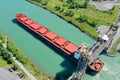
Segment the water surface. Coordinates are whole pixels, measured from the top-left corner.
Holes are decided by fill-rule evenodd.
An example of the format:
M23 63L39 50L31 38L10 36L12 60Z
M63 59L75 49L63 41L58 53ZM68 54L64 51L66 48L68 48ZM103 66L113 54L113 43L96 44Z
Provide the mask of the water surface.
M22 27L17 24L16 25L13 21L15 18L15 14L19 13L23 13L26 14L26 15L39 23L44 26L56 33L69 40L77 45L79 45L83 43L88 43L90 47L94 42L94 40L80 31L72 25L61 19L55 15L46 10L29 3L24 0L1 0L0 5L0 31L4 33L10 37L14 42L23 52L26 56L27 56L36 64L43 70L47 73L53 75L64 74L62 73L68 74L74 71L75 69L75 67L71 61L63 56L63 55L47 45L40 40L33 36L28 32L22 28ZM118 80L120 79L118 76L117 78L114 76L119 75L120 71L120 55L115 58L104 56L106 55L101 55L100 57L103 62L104 60L105 65L103 69L100 73L95 76L86 75L85 78L85 80Z

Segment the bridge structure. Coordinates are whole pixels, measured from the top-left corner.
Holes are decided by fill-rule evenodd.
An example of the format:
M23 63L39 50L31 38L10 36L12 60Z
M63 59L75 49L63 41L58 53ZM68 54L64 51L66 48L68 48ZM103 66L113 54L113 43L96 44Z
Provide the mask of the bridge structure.
M79 52L80 56L78 62L78 64L76 70L76 72L67 80L83 80L87 67L88 66L93 63L98 59L98 57L103 50L108 51L109 47L114 39L119 27L117 26L111 25L111 26L107 32L103 35L100 37L98 37L97 41L96 41L92 47L91 47L86 51L81 53L78 49L77 52L78 54Z
M103 36L99 37L92 47L90 48L86 51L81 53L78 49L77 52L78 54L79 52L80 56L78 62L78 64L76 70L76 72L67 80L83 80L85 73L87 69L87 65L88 66L92 63L93 63L97 60L99 55L100 55L103 50L107 51L105 52L109 52L109 51L112 47L114 44L120 37L119 32L120 34L120 4L118 4L119 8L118 13L118 24L115 26L113 23L109 29Z

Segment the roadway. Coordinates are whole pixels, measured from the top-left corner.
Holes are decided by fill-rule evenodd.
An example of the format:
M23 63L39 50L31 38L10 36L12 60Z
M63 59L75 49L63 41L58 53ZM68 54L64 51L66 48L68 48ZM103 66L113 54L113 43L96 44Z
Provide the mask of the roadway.
M24 67L22 63L17 60L16 57L15 58L11 52L8 53L11 54L12 57L14 61L24 72L29 78L31 80L37 80L28 70ZM3 43L5 49L6 47L7 49L7 36L4 44ZM8 80L10 79L6 79L4 80ZM11 80L13 80L12 78ZM15 80L17 80L16 78Z
M119 27L115 36L114 37L114 38L111 43L111 45L109 45L109 47L107 51L108 53L109 51L117 40L120 38L120 34L119 36L120 32L120 24Z
M93 62L97 59L99 55L106 47L110 42L111 44L112 39L113 40L116 33L116 31L111 31L113 30L110 31L106 34L109 38L109 40L104 42L105 41L100 42L102 41L97 41L93 46L91 50L89 52L93 53L89 56L88 57L89 61L90 59L89 64Z
M112 42L111 41L111 45L110 45L108 50L107 51L107 52L111 49L114 44L120 37L119 33L120 35L120 4L117 6L119 6L118 17L118 25L117 23L118 28L117 32Z
M74 74L74 79L78 80L82 80L82 79L84 75L85 70L86 72L86 66L92 64L90 63L94 63L98 57L101 52L110 44L112 43L110 42L114 39L117 32L118 31L113 30L109 30L106 32L106 36L107 35L109 39L107 41L101 40L103 39L97 40L97 42L89 49L91 50L88 50L86 58L82 56L79 60L77 68L76 72L77 71L75 75ZM89 60L87 63L87 58Z
M12 54L13 53L9 53L13 56L12 57L15 62L24 72L30 79L31 80L37 80L28 70L24 67L22 63L21 63L17 60L16 59Z
M111 42L113 41L114 42L119 36L120 38L119 32L120 34L120 25L119 26L119 27L117 31L112 30L108 30L105 34L109 37L109 40L107 41L102 41L102 42L98 40L90 49L88 52L88 57L87 57L89 61L87 64L89 65L90 64L96 60L101 52L107 47L111 45L111 44L115 44ZM86 70L87 69L83 68L83 66L86 67L86 65L82 65L84 66L80 65L84 63L81 62L85 59L80 60L82 61L79 60L77 68L76 72L77 71L73 76L74 77L70 77L69 80L73 79L78 80L83 80L84 73ZM119 20L118 24L120 24L120 7L119 5ZM116 5L118 5L117 3ZM81 72L83 73L80 73Z
M22 79L21 79L16 75L11 72L7 69L3 68L0 68L0 80L24 80Z

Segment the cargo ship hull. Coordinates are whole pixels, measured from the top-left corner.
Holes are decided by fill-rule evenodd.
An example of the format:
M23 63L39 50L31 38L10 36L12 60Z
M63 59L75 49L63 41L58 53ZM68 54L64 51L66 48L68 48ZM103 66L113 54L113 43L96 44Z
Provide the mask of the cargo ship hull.
M19 24L20 25L26 30L30 32L31 34L39 39L39 38L46 44L51 44L49 46L55 47L51 49L58 49L56 51L62 52L62 53L68 57L73 61L76 63L77 63L77 60L75 59L73 59L73 55L76 50L76 49L79 47L69 41L65 39L62 37L61 37L58 35L54 33L48 29L43 26L42 26L39 24L30 19L24 15L22 14L18 14L17 13L16 18ZM41 33L39 33L39 31L41 28ZM24 20L23 21L21 20L20 19L20 18ZM33 25L31 28L30 26L33 24ZM27 23L28 24L25 23L26 21ZM34 27L35 26L37 27Z
M71 42L56 34L45 27L32 20L23 14L18 14L17 13L16 18L19 23L23 28L31 33L33 33L31 34L39 39L40 38L45 44L49 44L49 46L55 47L51 49L58 49L54 51L58 51L62 53L75 63L78 63L78 61L74 56L74 55L78 48L78 46L77 46ZM88 71L91 71L98 72L100 71L96 71L95 69L92 69L88 64Z

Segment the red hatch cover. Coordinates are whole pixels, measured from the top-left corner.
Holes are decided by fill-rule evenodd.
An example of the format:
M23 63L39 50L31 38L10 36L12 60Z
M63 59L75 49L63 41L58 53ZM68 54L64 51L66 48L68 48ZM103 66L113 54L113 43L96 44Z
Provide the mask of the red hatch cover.
M34 21L30 20L25 21L26 24L30 24Z
M73 45L75 44L70 43L69 44L65 46L65 49L71 53L73 53L77 50L77 46Z
M57 38L57 34L56 34L52 32L48 32L45 36L51 40L53 40L56 36Z
M27 20L29 18L25 17L21 17L20 20L23 21Z
M41 28L37 31L42 34L46 32L47 31L49 31L45 28Z
M36 30L37 29L41 26L37 23L32 23L34 24L30 24L31 27Z
M68 41L66 40L65 39L60 37L57 41L54 42L59 45L60 46L61 46L66 42Z

